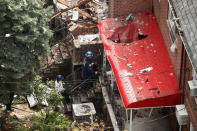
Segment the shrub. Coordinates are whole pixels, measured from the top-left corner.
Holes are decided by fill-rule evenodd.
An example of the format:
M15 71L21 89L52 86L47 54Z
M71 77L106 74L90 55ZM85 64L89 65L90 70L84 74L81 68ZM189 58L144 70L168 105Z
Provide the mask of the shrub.
M32 131L38 130L41 131L58 131L56 130L61 131L62 129L62 131L66 130L64 129L70 127L70 121L65 116L60 114L61 113L55 112L49 112L47 113L41 113L40 115L36 116L37 115L32 115L26 118L28 120L33 122L33 124L30 129Z

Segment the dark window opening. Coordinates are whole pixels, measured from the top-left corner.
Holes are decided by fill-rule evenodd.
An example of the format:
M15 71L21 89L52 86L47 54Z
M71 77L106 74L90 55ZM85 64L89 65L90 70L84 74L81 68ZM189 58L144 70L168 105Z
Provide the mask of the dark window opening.
M148 35L143 34L139 28L138 31L138 39L140 40L145 39Z

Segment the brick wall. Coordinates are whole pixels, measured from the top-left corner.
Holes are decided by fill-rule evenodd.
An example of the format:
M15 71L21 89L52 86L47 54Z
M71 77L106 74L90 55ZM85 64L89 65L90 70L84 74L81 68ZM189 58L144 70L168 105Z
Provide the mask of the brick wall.
M153 0L154 14L156 15L157 21L159 25L161 31L167 48L169 54L175 69L176 74L177 72L178 79L180 79L180 73L181 61L182 47L182 45L183 47L182 42L180 38L178 38L178 46L174 53L171 50L170 52L170 48L172 44L169 34L169 29L167 24L168 14L168 0L160 0L160 3L159 0Z
M130 13L131 12L136 12L146 10L151 10L152 8L152 0L110 0L109 3L109 17L115 17L123 15L126 15Z
M185 50L181 40L179 36L178 41L178 45L177 49L174 53L170 51L170 47L172 44L171 40L169 36L169 29L166 21L168 17L168 0L160 0L153 0L154 13L155 13L161 31L167 48L169 54L173 64L178 77L180 82L180 86L183 90L184 94L184 96L183 100L186 106L187 110L189 114L190 120L192 121L194 128L197 128L197 110L195 102L194 97L191 97L187 81L191 80L192 78L192 66L188 56ZM183 127L182 130L185 131L189 131L189 122L188 125Z
M183 100L184 98L184 103L186 106L187 111L189 115L190 121L190 123L191 121L196 131L197 129L197 107L195 102L194 97L193 98L190 94L190 91L189 86L187 82L191 80L192 80L192 66L189 58L186 51L184 49L183 56L183 61L182 68L185 70L182 70L181 77L182 75L181 80L181 86L183 90L184 94ZM183 128L183 131L189 131L189 127L188 128L184 130ZM189 126L189 122L188 125Z

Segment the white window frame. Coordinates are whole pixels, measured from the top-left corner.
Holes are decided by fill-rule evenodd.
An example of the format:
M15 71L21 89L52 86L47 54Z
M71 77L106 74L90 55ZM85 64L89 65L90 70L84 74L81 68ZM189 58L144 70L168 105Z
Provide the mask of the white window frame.
M171 48L171 50L173 53L175 48L176 50L178 43L178 39L177 41L178 36L178 32L174 19L173 21L174 17L172 11L172 9L170 5L169 4L169 9L167 23L169 30L169 35L172 43Z
M193 80L197 80L197 74L194 68L192 70L192 74Z

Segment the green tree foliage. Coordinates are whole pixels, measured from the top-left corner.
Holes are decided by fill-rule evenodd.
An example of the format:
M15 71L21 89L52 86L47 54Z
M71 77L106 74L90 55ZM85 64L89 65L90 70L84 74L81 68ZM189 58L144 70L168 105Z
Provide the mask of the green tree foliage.
M0 130L3 131L65 131L66 129L71 127L71 123L69 119L65 116L57 112L52 112L46 113L42 112L44 113L30 115L23 119L19 119L15 116L12 116L12 115L0 117L1 126Z
M32 131L38 130L41 131L65 131L66 128L70 128L71 124L70 126L71 122L68 119L68 118L61 114L57 112L48 112L50 113L45 114L47 113L42 113L39 115L30 115L29 117L25 118L33 123L33 124L30 129Z
M5 94L7 90L10 91L17 91L24 94L24 88L27 88L33 77L34 72L38 71L41 66L41 57L47 56L50 48L49 44L49 40L52 36L52 33L47 24L53 12L52 7L43 8L45 3L41 0L0 0L0 87L1 91L6 90L2 93Z
M46 99L49 105L49 108L55 109L58 105L60 105L63 99L63 96L60 94L55 90L55 86L54 81L50 80L47 80L45 83L39 75L36 75L34 78L34 79L30 87L30 88L34 93L34 95L37 99L39 104L41 104L44 99ZM49 89L53 89L49 92L47 90L47 88Z

